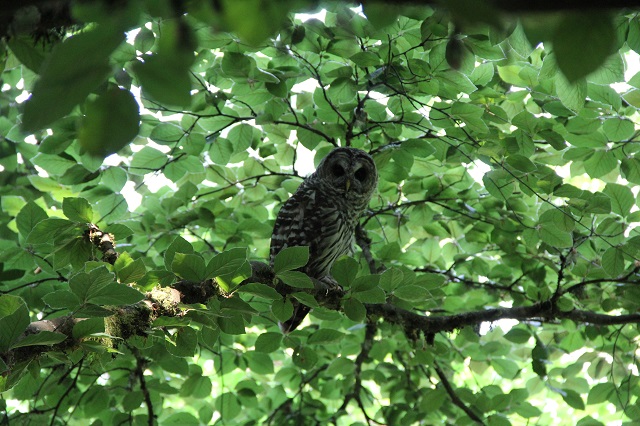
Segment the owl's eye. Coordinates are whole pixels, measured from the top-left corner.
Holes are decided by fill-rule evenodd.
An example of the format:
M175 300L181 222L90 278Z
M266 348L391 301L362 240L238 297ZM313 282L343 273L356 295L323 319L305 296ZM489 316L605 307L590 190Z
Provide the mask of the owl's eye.
M363 181L367 178L368 174L366 169L365 168L361 168L357 170L354 175L356 179L362 182Z
M345 171L343 167L338 164L335 164L332 168L332 174L337 177L340 177L344 175L345 173Z

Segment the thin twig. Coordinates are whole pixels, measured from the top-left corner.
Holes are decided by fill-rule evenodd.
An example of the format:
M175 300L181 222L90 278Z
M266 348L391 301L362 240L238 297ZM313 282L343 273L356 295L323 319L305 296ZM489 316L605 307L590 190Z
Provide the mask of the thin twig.
M436 361L433 362L434 369L451 400L453 404L457 406L465 412L469 418L482 425L486 423L475 412L464 403L456 393L448 379L445 374Z

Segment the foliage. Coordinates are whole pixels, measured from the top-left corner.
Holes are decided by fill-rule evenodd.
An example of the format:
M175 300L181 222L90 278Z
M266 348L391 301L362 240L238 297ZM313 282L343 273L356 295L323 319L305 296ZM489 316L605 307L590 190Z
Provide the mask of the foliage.
M220 1L218 11L197 0L179 13L163 2L129 2L114 11L87 2L75 7L74 16L89 23L62 42L50 44L17 37L3 41L0 107L0 195L0 408L6 422L64 424L415 424L599 424L640 421L637 369L640 250L638 223L640 73L625 80L625 68L640 50L640 22L635 15L557 14L504 21L462 2L449 12L428 7L388 8L375 3L363 15L343 5L328 5L325 17L301 20L283 12L301 10L294 2ZM294 270L307 262L308 251L300 247L281 252L272 271L254 262L266 260L275 213L311 168L309 152L316 163L333 147L347 145L371 151L381 175L378 189L356 235L357 249L334 266L333 275L342 288L332 290ZM301 329L284 336L276 324L291 317L293 297L315 309Z

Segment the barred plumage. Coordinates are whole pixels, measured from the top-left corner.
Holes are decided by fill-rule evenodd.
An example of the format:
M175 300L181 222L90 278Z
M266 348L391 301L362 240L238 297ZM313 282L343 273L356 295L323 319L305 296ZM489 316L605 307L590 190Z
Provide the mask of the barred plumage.
M284 248L294 246L308 246L310 251L310 260L303 270L312 278L323 279L329 276L332 265L338 257L348 253L352 244L355 227L360 216L366 208L376 187L378 177L376 167L370 155L361 150L353 148L337 148L329 153L321 162L315 172L305 179L294 195L284 204L277 217L272 235L270 253L270 262ZM287 332L296 328L308 313L309 308L294 301L294 316L282 325L283 330Z

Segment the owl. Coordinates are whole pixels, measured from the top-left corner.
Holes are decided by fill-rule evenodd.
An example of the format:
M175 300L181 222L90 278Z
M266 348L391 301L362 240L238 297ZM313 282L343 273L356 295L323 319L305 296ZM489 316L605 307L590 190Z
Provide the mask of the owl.
M330 280L330 271L333 264L338 257L348 253L351 248L355 229L359 218L367 207L376 187L378 176L376 166L371 156L364 151L354 148L345 147L333 149L320 163L316 171L305 179L296 192L282 207L276 219L270 245L270 262L272 266L275 257L282 249L293 246L309 246L309 262L302 269L308 276L321 280ZM310 309L294 300L294 312L292 318L280 326L285 333L294 330L302 321Z

